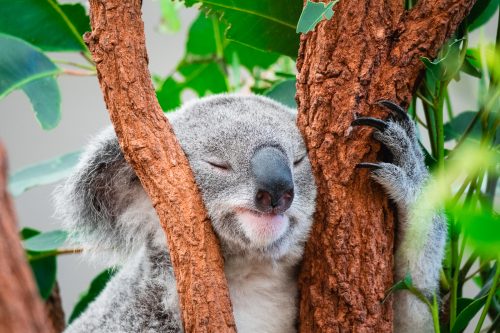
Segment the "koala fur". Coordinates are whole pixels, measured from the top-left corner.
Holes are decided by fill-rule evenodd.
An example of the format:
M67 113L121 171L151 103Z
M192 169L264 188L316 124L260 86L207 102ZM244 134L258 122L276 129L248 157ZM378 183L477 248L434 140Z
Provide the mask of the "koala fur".
M215 231L220 240L233 310L239 332L279 333L296 331L297 301L297 269L310 228L315 207L316 189L304 142L295 123L295 111L265 97L234 95L217 95L189 103L167 116L190 163ZM164 236L156 214L136 175L124 159L113 130L108 128L90 143L74 173L56 192L56 210L73 241L84 247L87 254L121 267L98 298L67 328L66 332L182 332L174 277ZM422 223L411 208L428 176L418 144L413 123L408 119L388 121L386 129L375 131L375 138L384 144L395 156L393 163L379 163L373 171L373 178L384 187L397 206L401 226L395 263L396 279L411 274L415 286L430 296L436 290L446 234L444 219L437 213L422 242L413 242L405 232L412 224ZM432 332L432 320L426 305L407 292L397 292L395 298L395 332Z

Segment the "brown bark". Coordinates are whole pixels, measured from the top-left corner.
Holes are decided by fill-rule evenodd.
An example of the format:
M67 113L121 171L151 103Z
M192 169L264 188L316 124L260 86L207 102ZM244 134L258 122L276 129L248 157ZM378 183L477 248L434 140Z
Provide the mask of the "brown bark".
M439 49L472 7L474 0L420 0L415 8L406 13L401 0L375 0L371 1L340 1L336 6L333 19L319 24L314 31L302 36L298 60L297 100L299 108L298 124L306 140L318 187L317 211L310 240L307 244L299 282L301 292L300 311L300 332L388 332L392 330L392 310L390 301L381 302L393 279L392 272L395 216L381 188L369 179L368 171L355 169L357 162L376 161L379 156L380 147L371 137L372 130L367 128L351 128L350 124L356 116L384 117L388 113L373 104L380 99L389 99L407 106L422 67L420 56L435 57Z
M65 327L65 317L61 299L59 286L57 280L54 286L50 295L45 302L45 310L52 327L54 333L60 333L64 331Z
M20 243L12 201L7 191L7 157L3 145L0 143L0 332L42 333L51 331L37 288L34 282L31 270L27 263L25 254Z
M157 101L148 69L148 60L146 51L143 24L141 17L141 0L90 0L90 6L92 33L87 33L85 39L96 63L100 85L112 122L125 157L135 171L152 201L166 235L176 279L182 318L185 332L235 332L235 326L218 242L206 213L188 162L175 137Z

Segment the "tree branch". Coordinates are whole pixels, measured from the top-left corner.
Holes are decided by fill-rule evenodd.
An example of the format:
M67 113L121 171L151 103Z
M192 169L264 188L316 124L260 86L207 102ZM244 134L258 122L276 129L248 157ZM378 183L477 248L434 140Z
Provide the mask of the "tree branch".
M372 130L366 128L353 130L350 125L356 116L384 117L388 114L373 103L380 99L389 99L407 106L415 87L417 78L423 67L420 56L433 57L473 6L474 0L420 0L415 8L408 12L403 10L403 0L375 0L371 1L341 1L336 5L334 18L319 24L315 31L302 36L297 65L297 100L299 108L298 124L305 138L318 187L318 196L315 221L310 239L306 246L304 259L299 281L301 293L300 310L300 332L387 332L392 331L392 302L381 302L392 283L394 214L381 188L369 179L368 172L355 169L356 163L380 160L380 146L371 137Z
M7 156L4 147L0 143L0 287L0 332L46 333L52 331L47 319L46 314L30 269L27 263L25 254L19 238L12 201L7 191Z
M90 0L90 6L92 33L86 33L85 40L95 60L100 84L109 113L125 157L135 171L154 205L165 233L174 270L185 332L235 332L235 326L218 242L206 213L189 164L177 141L171 128L158 103L150 77L141 14L141 0Z

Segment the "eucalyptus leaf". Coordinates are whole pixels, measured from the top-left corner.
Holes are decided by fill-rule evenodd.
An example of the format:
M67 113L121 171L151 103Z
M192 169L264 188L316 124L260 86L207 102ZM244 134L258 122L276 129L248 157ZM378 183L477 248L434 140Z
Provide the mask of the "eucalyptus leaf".
M299 36L295 33L296 25L303 7L303 2L298 0L278 0L274 1L262 0L185 0L186 6L191 6L197 3L201 3L201 8L208 13L214 13L224 21L228 27L225 34L226 38L251 47L266 51L287 55L296 58L299 44Z
M83 41L81 31L83 26L83 22L88 22L88 18L83 7L79 4L72 5L71 9L68 5L61 6L54 0L0 0L0 32L21 38L45 51L86 51L87 49Z
M37 120L42 129L46 130L50 130L54 128L59 124L61 117L60 105L61 101L60 93L57 81L54 77L45 77L26 83L22 88L25 93L28 97L30 101Z
M157 97L163 110L168 111L180 106L182 99L182 95L186 90L190 90L200 97L215 93L227 92L230 88L224 68L229 64L234 64L234 59L238 59L239 63L251 71L256 67L267 68L277 61L279 54L268 53L237 43L229 41L225 38L223 33L227 26L213 17L208 17L202 13L192 24L189 30L185 56L176 69L175 73L166 78L157 90Z
M431 74L434 79L440 81L448 81L452 79L458 72L461 66L460 57L460 46L462 42L462 39L458 39L450 42L445 48L446 51L444 55L432 61L429 58L423 57L421 59L427 69L426 73Z
M482 76L481 70L475 66L473 61L467 54L462 65L461 70L461 71L470 75L477 78L481 78Z
M496 253L500 253L500 216L494 212L483 209L478 209L474 210L465 208L461 206L457 206L452 211L452 213L455 217L462 224L463 232L467 234L467 244L479 253L483 254L488 257ZM497 158L496 165L500 164L500 159Z
M491 19L497 10L499 6L499 0L477 0L475 4L472 8L467 18L467 26L469 31L475 30L483 25Z
M87 15L84 7L79 3L75 3L73 4L61 4L60 7L64 14L75 28L81 38L83 38L83 34L87 32L91 31L90 22L89 16Z
M31 268L40 294L43 299L47 299L50 295L54 286L56 281L57 269L57 262L55 256L49 256L36 260L30 260L29 263ZM32 239L41 235L40 231L34 229L28 228L23 228L20 233L22 239L26 242ZM39 254L40 252L27 251L28 255Z
M296 79L288 79L290 80L285 80L278 83L265 92L264 95L273 99L291 108L297 109L297 105L295 100L296 90Z
M77 151L63 155L47 161L45 161L35 165L27 167L12 174L9 179L9 189L13 196L17 196L23 193L32 187L49 184L60 180L70 175L73 169L78 162L81 152Z
M296 30L297 33L306 33L313 30L319 22L325 19L330 20L333 16L334 12L332 7L340 0L335 0L331 2L326 3L320 2L313 2L308 0L304 7L299 19Z
M42 299L46 300L50 295L54 286L56 281L57 269L57 263L55 255L50 257L46 257L35 261L29 261L31 267L34 274L35 280L39 290Z
M40 233L27 239L23 241L23 245L25 250L29 251L38 252L46 252L55 251L63 246L68 236L68 232L61 230L52 231Z
M467 326L472 319L479 311L484 305L487 299L487 295L475 300L467 306L459 313L453 326L450 333L459 333L463 331Z
M58 85L54 77L61 71L47 56L31 45L21 39L3 34L0 34L0 71L0 100L15 89L23 89L28 96L32 104L36 117L42 128L47 130L55 127L58 123L60 119L60 95Z
M105 287L109 280L116 274L117 270L115 269L107 269L95 277L90 284L89 289L80 295L80 298L77 303L73 309L71 314L68 320L68 324L69 324L79 317L85 310L91 302L95 300Z
M452 119L448 122L444 124L443 128L445 141L453 140L453 139L457 140L462 136L473 120L477 116L477 111L464 111L459 114ZM470 131L468 135L468 139L479 141L482 135L482 129L481 125L479 121L477 121ZM495 138L495 144L500 144L500 128L497 128ZM495 119L489 119L489 126L492 127Z

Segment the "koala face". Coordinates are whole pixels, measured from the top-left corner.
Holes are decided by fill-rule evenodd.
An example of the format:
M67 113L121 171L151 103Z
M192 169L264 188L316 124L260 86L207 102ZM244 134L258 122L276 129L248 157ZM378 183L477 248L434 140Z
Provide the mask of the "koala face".
M221 95L199 100L185 106L180 110L168 116L181 145L189 160L215 230L219 237L225 254L240 254L265 257L279 258L285 255L300 255L310 227L314 210L316 190L304 143L296 125L294 111L267 98L255 96Z

